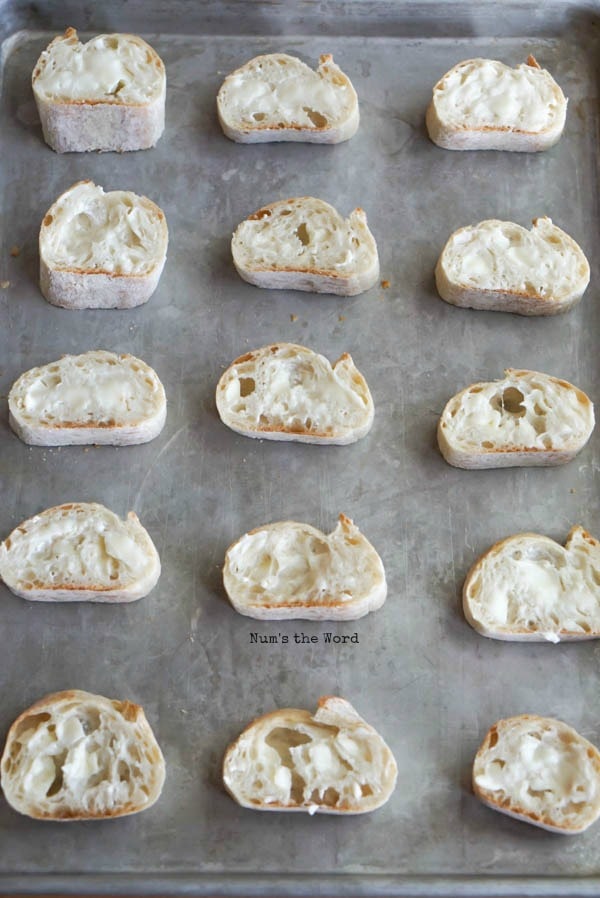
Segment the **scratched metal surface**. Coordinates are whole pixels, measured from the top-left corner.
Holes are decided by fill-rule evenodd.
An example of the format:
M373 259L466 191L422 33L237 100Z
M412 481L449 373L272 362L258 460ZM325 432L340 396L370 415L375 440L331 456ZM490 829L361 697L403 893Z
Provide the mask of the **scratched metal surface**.
M163 575L150 597L126 607L27 604L0 586L0 732L5 733L15 715L46 691L75 687L142 702L167 758L168 776L162 799L151 811L119 821L66 826L31 822L0 802L0 884L4 891L38 890L201 893L479 894L494 889L520 895L527 875L531 894L597 894L600 873L600 827L567 841L503 817L480 806L469 790L470 763L485 730L499 717L530 711L565 719L592 740L600 743L597 703L600 648L595 644L523 647L481 639L464 623L459 606L460 585L470 564L492 542L514 532L532 529L562 540L577 521L599 535L597 434L574 463L557 469L462 472L445 465L435 446L435 423L448 396L475 380L497 378L506 366L527 367L566 377L600 400L599 364L596 20L598 4L548 3L546 20L535 6L455 6L462 18L451 20L444 4L282 4L224 5L207 4L205 25L196 5L130 4L119 21L115 4L66 8L5 3L0 132L2 242L0 256L0 534L40 509L69 500L99 500L122 515L133 508L149 530L162 557ZM387 739L401 770L397 790L385 808L369 816L347 819L254 813L237 807L220 788L219 767L224 749L251 717L279 706L313 707L319 695L335 693L348 698ZM137 30L156 47L168 70L167 129L155 150L134 154L56 156L43 143L28 81L37 55L62 24L97 30ZM224 599L219 573L226 547L241 533L264 522L296 518L330 530L340 510L353 517L384 557L390 594L382 610L354 624L263 623L236 616ZM165 209L170 231L168 262L157 292L147 305L130 312L68 312L46 305L37 288L37 232L44 212L59 193L81 177L147 194ZM349 350L370 384L377 412L372 434L354 446L335 448L251 441L226 430L216 415L213 389L224 366L244 351L279 339L306 344L333 359ZM135 353L156 368L170 401L165 431L146 447L27 449L8 429L5 396L17 375L31 366L96 347ZM456 227L492 216L527 222L540 213L549 215L580 242L592 260L592 283L580 307L563 317L545 320L454 309L436 298L432 270L445 239ZM391 285L351 299L258 290L239 281L229 259L229 235L240 220L268 200L303 194L319 195L347 214L356 204L364 207L379 245L382 275ZM570 99L567 129L558 147L541 155L443 152L427 141L423 116L433 82L458 60L480 54L518 63L531 52L554 73ZM221 136L213 102L223 75L255 54L283 49L310 62L330 51L354 81L362 107L358 136L337 147L291 145L237 146ZM324 633L358 635L358 644L325 645ZM251 644L252 632L278 637L276 644ZM318 637L317 644L295 644L294 632Z

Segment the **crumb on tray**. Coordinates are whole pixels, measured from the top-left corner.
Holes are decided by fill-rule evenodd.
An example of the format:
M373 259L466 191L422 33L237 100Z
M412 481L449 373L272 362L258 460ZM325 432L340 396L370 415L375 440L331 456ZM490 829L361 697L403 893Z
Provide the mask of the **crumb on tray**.
M381 281L381 287L384 289L388 289L391 285L389 280L385 279Z

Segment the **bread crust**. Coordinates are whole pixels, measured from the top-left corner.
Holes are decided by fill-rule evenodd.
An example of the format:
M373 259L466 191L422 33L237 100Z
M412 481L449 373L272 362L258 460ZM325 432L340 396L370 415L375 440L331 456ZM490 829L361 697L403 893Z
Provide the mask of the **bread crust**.
M367 434L372 426L374 415L373 401L366 380L356 368L350 355L344 352L333 366L323 357L303 346L278 342L247 353L234 360L222 375L216 388L216 405L221 420L233 431L252 438L332 445L345 445L355 442ZM291 356L303 363L323 366L328 375L335 380L343 372L346 376L345 380L352 385L352 396L363 403L360 409L360 422L352 426L330 424L329 430L318 428L313 416L309 415L310 424L293 418L292 423L276 423L269 407L262 404L257 422L249 418L248 414L235 414L231 409L231 401L228 397L227 388L234 382L241 379L235 371L238 366L249 364L249 373L264 360L273 357L284 364Z
M340 513L338 527L328 536L310 525L287 521L258 527L238 539L228 548L223 569L223 579L226 592L237 613L260 620L280 620L293 619L316 620L356 620L381 607L388 595L383 563L373 547L348 517ZM324 595L300 594L293 600L288 598L283 586L274 585L264 590L274 599L266 602L258 593L251 598L248 594L251 590L247 580L253 575L244 564L239 573L235 559L237 549L255 536L267 537L271 534L279 535L282 540L293 535L316 540L321 547L327 545L333 558L328 568L319 565L318 576L321 581L328 573L327 590ZM344 582L336 568L336 550L339 558L346 547L353 546L353 558L344 559L350 569L346 571L350 584ZM364 571L368 567L371 573L369 586L363 593L358 586L351 585L356 576L355 571ZM255 559L255 565L260 563L261 555ZM302 555L300 546L296 550L298 556ZM295 552L293 546L288 552Z
M294 197L268 204L250 215L234 232L232 240L232 255L235 268L242 279L255 286L267 289L284 289L344 296L353 296L367 291L378 282L380 271L378 252L374 238L368 227L366 213L358 206L344 221L333 207L321 200L313 197ZM355 270L339 270L332 266L326 267L314 263L294 266L282 261L273 264L257 261L244 241L244 230L249 222L265 220L274 221L286 214L291 206L292 215L299 214L308 220L316 214L327 214L333 219L340 219L355 239L360 238L367 249L368 264L361 268L357 266ZM348 252L352 252L352 247L348 245ZM314 253L318 255L320 251L319 247Z
M523 714L515 717L500 720L490 728L477 752L473 765L472 782L473 792L480 801L487 806L506 815L549 831L567 835L577 834L588 828L600 815L600 753L596 747L571 727L561 721L532 714ZM555 730L558 738L561 742L575 744L584 750L594 770L595 786L595 796L593 804L583 800L579 802L584 806L578 817L571 812L570 819L562 819L558 808L540 814L527 808L509 796L503 796L502 790L493 790L481 786L477 781L478 772L482 772L485 757L510 730L523 727L544 732Z
M319 698L317 711L314 715L303 709L280 709L255 718L226 750L223 762L223 782L226 790L237 803L248 809L263 811L299 812L313 814L353 815L370 812L382 806L390 797L396 785L397 768L393 753L374 728L364 721L347 701L334 695ZM280 729L295 730L301 733L311 727L322 727L325 732L334 730L346 735L370 740L371 751L372 777L379 782L370 792L364 791L352 800L345 799L338 795L337 802L327 798L328 788L319 800L311 794L309 800L292 796L284 801L271 797L267 800L255 799L239 782L240 772L252 775L252 770L246 770L246 749L250 746L255 746L258 753L271 731ZM376 770L374 756L377 752L380 770ZM269 776L264 769L260 776Z
M566 118L567 101L560 88L549 73L541 68L534 57L530 55L525 66L538 71L552 82L555 102L559 110L555 119L550 126L537 130L520 129L517 124L505 125L489 125L477 126L467 121L457 122L445 121L440 114L437 102L437 93L444 90L446 81L455 73L469 66L490 62L503 68L509 68L495 61L479 59L464 60L456 65L443 76L433 88L433 97L426 111L426 126L431 141L445 150L492 150L522 152L538 152L546 150L553 146L561 138Z
M80 690L72 689L46 695L20 714L10 727L0 763L2 789L9 804L20 813L38 820L47 820L61 822L107 819L130 815L149 808L159 797L165 780L165 761L141 706L129 701L114 700ZM62 707L75 704L86 705L116 717L137 728L144 742L140 745L151 765L152 777L147 783L147 793L144 802L126 802L116 807L102 811L64 807L51 812L27 803L18 792L14 779L18 756L25 747L20 743L23 733L23 726L30 721L34 722L41 715L49 715L50 719L59 715Z
M63 42L79 44L76 29L68 28L63 35L56 36L39 58L32 76L32 87L41 122L45 142L57 153L100 151L114 151L121 152L148 149L154 147L164 130L166 86L166 77L163 62L153 48L136 35L122 34L116 36L135 43L146 53L148 66L156 68L162 77L162 91L154 98L145 104L129 102L125 103L117 97L105 102L96 99L82 100L51 99L43 95L38 88L37 83L47 64L54 47Z
M493 383L482 383L472 384L451 398L446 405L438 423L437 434L438 446L443 457L452 466L467 469L479 469L520 466L551 466L564 464L572 460L587 442L594 428L594 417L593 404L585 393L568 382L552 376L528 370L506 369L505 378ZM556 446L516 445L507 445L497 448L492 444L486 447L480 444L475 449L473 439L463 446L453 431L452 419L469 393L478 393L492 385L501 391L512 386L526 390L533 377L537 383L544 383L571 391L586 421L585 431L564 440L560 448Z
M531 282L523 289L492 289L470 285L454 279L450 271L456 246L463 234L471 234L483 231L489 226L497 226L519 232L526 230L513 223L490 220L459 229L450 236L438 260L435 270L436 287L441 298L453 305L463 308L514 313L526 316L550 316L567 312L579 302L589 284L590 274L589 264L579 245L566 233L554 225L548 217L533 219L533 232L540 227L551 232L552 243L560 242L559 253L567 246L579 262L580 270L577 284L570 290L559 295L540 291L532 285L537 273L531 271Z
M276 126L257 123L237 124L232 116L228 114L227 101L227 93L233 80L251 71L253 66L272 60L284 60L289 64L299 65L308 69L299 59L285 54L269 54L256 57L229 74L223 83L217 95L217 107L219 122L224 133L228 138L238 143L293 142L306 142L318 144L334 144L349 140L356 132L360 122L358 99L351 81L334 62L331 54L320 55L317 73L321 79L325 79L346 90L353 99L352 107L347 117L334 126L327 123L323 125L313 124L309 127L291 121L279 122Z

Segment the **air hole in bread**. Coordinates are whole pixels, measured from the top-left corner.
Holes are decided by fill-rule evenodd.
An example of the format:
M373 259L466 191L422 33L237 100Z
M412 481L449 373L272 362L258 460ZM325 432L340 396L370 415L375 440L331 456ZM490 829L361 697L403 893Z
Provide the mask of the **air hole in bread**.
M486 440L481 443L482 448L489 449L493 449L494 447L494 443L490 441Z
M308 232L306 223L302 222L298 227L295 232L296 235L304 247L310 243L310 236Z
M497 744L498 740L498 733L494 730L490 733L489 740L489 748L492 748Z
M266 118L266 114L264 113L256 112L258 113L253 113L253 116L254 120L258 121L262 121Z
M119 92L126 86L125 82L121 79L120 79L115 86L109 93L108 95L114 96L118 96Z
M305 106L303 110L316 128L325 128L328 124L328 119L324 115L313 109Z
M265 740L266 743L276 750L280 757L282 764L290 769L294 769L294 763L290 753L290 748L309 743L312 741L310 736L290 728L282 727L277 727L269 733Z
M503 410L518 417L522 417L526 415L526 410L522 404L524 400L524 395L520 390L515 387L508 387L503 393L501 399L501 405Z
M253 393L256 387L255 379L251 378L240 378L240 396L245 397Z
M475 386L470 387L468 391L471 394L476 394L482 392L483 388L483 387L475 385Z
M44 217L43 224L46 227L52 224L53 220L54 220L52 215L48 214Z

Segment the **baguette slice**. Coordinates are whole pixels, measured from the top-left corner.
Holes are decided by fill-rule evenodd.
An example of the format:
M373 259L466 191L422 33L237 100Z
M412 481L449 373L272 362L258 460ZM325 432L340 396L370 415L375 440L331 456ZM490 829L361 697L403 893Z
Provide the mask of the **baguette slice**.
M362 209L356 208L346 220L330 205L322 200L311 197L300 197L272 203L255 212L239 225L233 235L231 246L234 264L242 279L255 286L273 289L287 289L350 296L360 294L375 285L379 277L379 261L376 243L367 225L366 215Z
M56 36L38 59L32 77L33 92L40 117L45 141L55 152L126 151L146 149L154 146L164 131L166 78L163 62L154 50L140 37L129 34L102 34L83 44L79 40L75 28L68 28L63 35Z
M66 821L111 818L137 813L151 806L159 798L165 778L165 764L163 756L141 707L129 701L113 700L78 690L69 690L45 696L21 714L10 727L1 763L1 785L8 803L19 813L41 820Z
M326 358L302 346L281 342L252 351L236 359L222 375L217 385L216 400L218 412L223 422L233 430L246 436L266 439L342 445L354 442L366 435L372 426L374 414L373 402L365 379L356 368L349 353L344 353L332 366Z
M281 53L257 56L227 76L218 93L217 106L220 124L227 137L239 143L259 143L275 141L294 141L335 144L349 139L355 134L359 124L358 98L350 80L333 61L332 55L321 55L316 73L297 58Z
M128 191L111 191L106 193L91 181L82 181L74 184L53 203L42 221L39 238L41 291L47 301L54 305L69 309L132 308L146 302L155 291L165 263L168 241L168 229L163 211L149 199Z
M484 804L500 812L553 832L575 834L588 828L600 815L600 753L595 746L566 724L558 720L527 714L499 721L490 728L475 758L473 768L473 787L475 794Z
M27 444L50 446L91 444L104 445L130 445L148 442L161 433L166 417L166 399L163 386L154 370L144 362L131 355L95 350L76 356L67 355L55 362L29 370L20 376L11 388L8 399L10 427Z
M338 697L320 698L316 714L297 709L276 710L253 721L227 750L223 765L223 781L228 792L242 807L265 811L296 811L333 814L359 814L376 810L388 800L396 785L397 767L391 751L378 733L362 719L348 702Z
M502 640L549 642L557 643L561 640L586 640L600 637L600 543L578 525L570 531L564 547L547 537L531 533L518 534L494 544L473 566L467 576L463 590L463 608L467 620L481 635Z
M159 555L149 535L132 511L124 522L110 510L97 503L70 503L48 509L20 524L0 546L0 577L14 594L32 601L84 601L118 603L130 602L146 596L157 583L161 570Z
M379 555L350 519L341 514L336 529L328 536L306 523L284 522L262 526L244 535L227 550L223 574L225 589L234 608L243 615L264 620L304 619L309 620L355 620L381 607L387 595L385 572Z
M489 220L457 230L448 239L435 269L436 286L442 299L459 307L511 312L529 316L552 315L567 311L581 299L590 279L590 266L582 250L572 238L553 224L549 217L533 219L533 229L528 230L512 222Z
M589 439L594 427L594 412L592 403L585 393L566 381L534 371L507 369L503 379L493 382L473 384L449 400L438 423L438 442L441 453L449 464L462 468L489 468L519 466L546 466L563 464L573 459Z
M548 72L540 67L534 57L530 55L525 63L512 68L498 61L479 58L463 61L454 66L434 87L432 100L426 113L426 125L431 140L440 147L453 150L503 150L523 152L536 152L546 150L559 140L565 125L567 102L560 87Z

